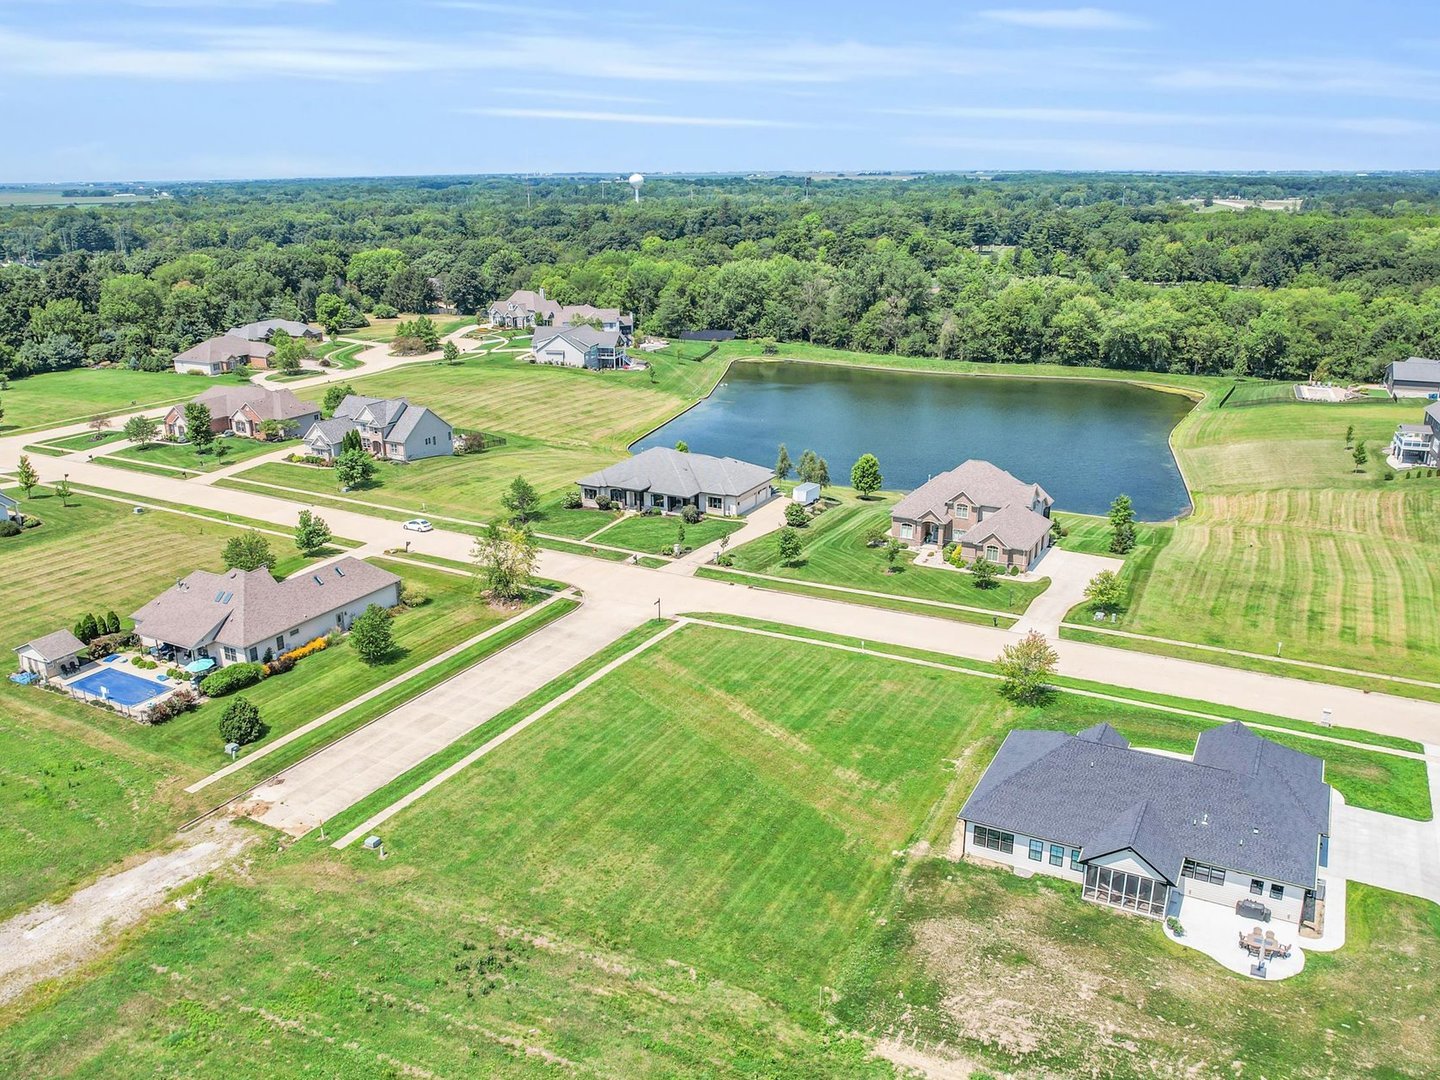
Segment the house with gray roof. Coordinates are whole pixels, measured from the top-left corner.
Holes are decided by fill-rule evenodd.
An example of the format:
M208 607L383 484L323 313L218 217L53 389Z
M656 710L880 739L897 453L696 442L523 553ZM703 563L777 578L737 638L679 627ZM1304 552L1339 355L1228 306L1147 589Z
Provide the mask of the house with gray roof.
M390 609L399 603L401 578L362 560L347 556L328 564L302 571L278 582L267 569L193 572L131 615L143 646L168 652L181 663L208 657L218 666L264 660L265 654L278 655L336 630L345 631L371 603Z
M1188 897L1233 908L1240 900L1263 904L1274 918L1296 923L1313 919L1320 869L1326 864L1332 799L1321 759L1262 738L1237 721L1202 732L1190 759L1137 749L1105 722L1073 735L1050 730L1016 730L1009 733L959 814L963 851L974 858L1070 880L1080 886L1085 899L1156 918L1175 913Z
M602 497L628 510L656 509L665 512L676 512L691 504L707 514L740 517L774 497L773 474L770 469L731 458L688 453L657 446L578 480L583 505L595 508Z
M284 319L267 319L231 329L226 333L253 341L270 342L277 331L281 331L293 338L302 338L313 341L319 341L323 336L322 331L303 322Z
M1440 398L1440 360L1420 357L1411 357L1405 360L1392 362L1387 366L1384 381L1385 388L1392 398L1409 397Z
M79 658L84 654L88 660L87 646L69 630L60 630L28 642L14 650L21 671L34 673L48 679L64 674L85 662Z
M909 546L960 544L965 558L970 561L982 557L1000 566L1027 570L1051 546L1051 498L1040 485L1024 482L989 462L972 458L954 469L938 475L903 498L892 510L892 536Z
M229 372L244 364L264 369L274 351L273 346L228 333L201 342L174 357L174 368L178 373L214 376Z
M619 331L598 329L587 325L536 328L533 333L532 353L537 363L601 370L623 367L629 362Z
M205 405L211 415L211 429L218 433L230 431L237 435L260 439L266 438L262 431L267 421L274 421L280 424L284 437L288 438L305 431L320 418L320 410L314 403L300 401L289 389L271 389L251 384L232 386L212 386L196 397L193 403ZM170 409L163 420L163 430L168 439L184 439L188 437L185 425L185 405L177 404Z
M351 394L343 399L330 419L312 424L303 437L311 453L331 461L337 456L346 433L351 430L358 432L363 448L379 459L406 462L453 454L455 438L453 427L427 407L414 405L404 398L384 399Z
M1389 457L1393 465L1402 468L1440 465L1440 401L1426 407L1421 424L1402 424L1398 425L1389 450Z
M486 310L493 327L509 329L531 329L544 326L560 327L598 321L600 330L616 332L620 337L621 343L628 344L633 333L633 317L615 308L601 308L586 304L564 305L547 298L543 288L538 290L515 290L508 298L494 301Z

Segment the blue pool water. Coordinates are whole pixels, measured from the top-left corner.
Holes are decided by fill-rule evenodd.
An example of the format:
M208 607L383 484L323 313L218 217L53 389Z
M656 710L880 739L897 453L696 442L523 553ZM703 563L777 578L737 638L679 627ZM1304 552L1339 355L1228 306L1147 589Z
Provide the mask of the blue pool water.
M74 682L70 686L119 705L130 706L138 705L164 693L166 688L152 681L113 669L102 669Z

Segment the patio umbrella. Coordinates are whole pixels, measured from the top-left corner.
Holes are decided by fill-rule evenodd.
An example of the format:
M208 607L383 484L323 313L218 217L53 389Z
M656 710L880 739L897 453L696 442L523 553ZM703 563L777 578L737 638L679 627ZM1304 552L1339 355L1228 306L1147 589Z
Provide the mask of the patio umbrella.
M198 659L186 665L184 669L187 673L194 674L202 673L207 671L215 665L214 659L206 657Z

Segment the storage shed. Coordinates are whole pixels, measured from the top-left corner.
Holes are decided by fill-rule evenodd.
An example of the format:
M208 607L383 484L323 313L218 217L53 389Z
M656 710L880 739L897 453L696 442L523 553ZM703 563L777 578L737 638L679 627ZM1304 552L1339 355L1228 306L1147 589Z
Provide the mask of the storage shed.
M46 678L51 678L80 665L79 655L86 651L86 647L70 630L61 630L29 642L15 649L21 670L34 673Z
M803 506L808 506L819 500L821 491L820 486L815 483L804 483L796 486L793 490L791 498L794 502Z

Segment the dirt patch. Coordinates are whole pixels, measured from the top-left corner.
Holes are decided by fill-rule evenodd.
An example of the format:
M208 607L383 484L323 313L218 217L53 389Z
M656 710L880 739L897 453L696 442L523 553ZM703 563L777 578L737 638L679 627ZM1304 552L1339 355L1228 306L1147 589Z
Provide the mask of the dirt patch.
M978 1072L991 1077L998 1075L976 1062L946 1054L943 1048L929 1048L892 1038L881 1041L873 1048L873 1055L896 1066L903 1076L925 1077L929 1080L967 1080Z

